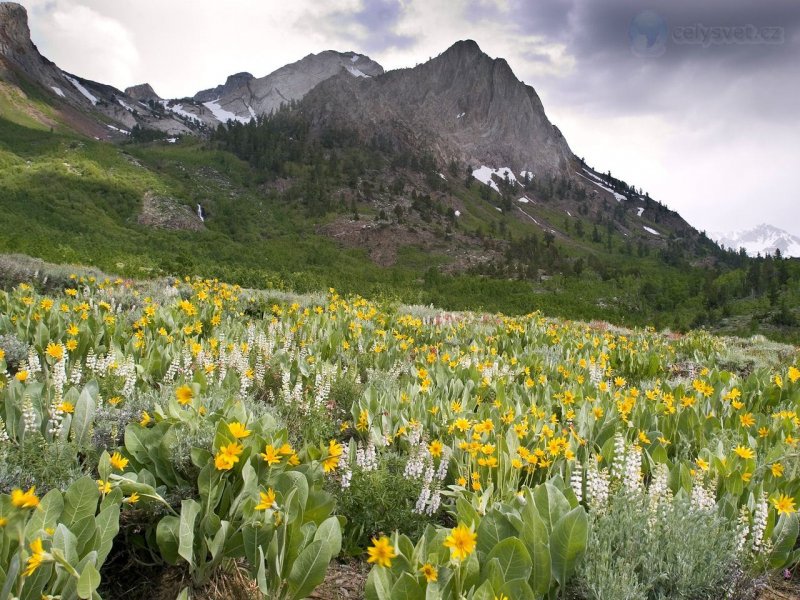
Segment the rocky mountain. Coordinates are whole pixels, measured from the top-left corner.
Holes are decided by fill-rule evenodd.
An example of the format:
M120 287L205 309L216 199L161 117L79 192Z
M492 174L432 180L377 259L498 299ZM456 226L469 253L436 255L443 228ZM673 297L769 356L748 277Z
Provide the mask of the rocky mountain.
M5 83L3 94L18 96L13 104L17 105L25 118L32 118L46 126L60 126L102 139L124 138L134 126L163 132L169 135L201 133L205 127L213 128L230 120L246 122L258 115L265 115L278 109L282 104L301 99L312 88L325 79L342 72L351 78L370 77L384 72L380 65L363 55L330 51L310 55L261 78L245 73L232 74L223 85L197 93L192 99L164 100L148 83L131 86L124 91L65 72L54 63L42 56L31 40L26 9L17 3L0 2L0 84ZM32 84L56 111L49 115L37 108L23 89Z
M729 232L712 232L708 235L721 246L732 249L736 251L743 247L749 256L772 254L773 256L778 249L784 257L800 257L800 237L791 234L783 230L768 224L761 224L751 229Z
M193 99L209 108L222 118L230 114L239 120L247 120L256 115L267 115L279 109L282 104L287 104L300 99L322 81L341 73L348 78L367 78L382 74L384 70L380 65L368 57L352 52L343 53L334 51L325 51L318 54L310 54L297 62L284 66L262 78L256 78L249 73L240 73L229 76L225 83L215 88L198 92Z
M375 78L355 78L342 75L329 78L312 90L302 102L300 108L316 127L340 126L358 130L367 138L375 131L385 138L384 143L400 148L431 151L437 159L446 164L452 160L475 167L510 168L515 174L526 170L535 176L565 174L575 158L562 134L546 117L541 101L533 88L518 80L504 58L493 59L483 53L473 40L459 41L434 59L413 68L395 70Z

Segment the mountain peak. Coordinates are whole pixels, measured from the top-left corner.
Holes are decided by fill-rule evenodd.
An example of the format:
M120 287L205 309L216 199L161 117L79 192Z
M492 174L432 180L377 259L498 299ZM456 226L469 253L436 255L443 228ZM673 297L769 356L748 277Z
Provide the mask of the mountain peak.
M27 11L22 5L10 2L2 2L0 5L0 55L12 56L25 53L27 46L31 45L30 34Z
M160 96L155 91L149 83L144 83L132 86L125 89L125 94L138 101L145 102L152 100L157 101L161 100Z
M464 40L460 40L456 42L445 51L445 54L451 52L455 53L474 54L481 54L483 53L478 44L473 39L468 39Z

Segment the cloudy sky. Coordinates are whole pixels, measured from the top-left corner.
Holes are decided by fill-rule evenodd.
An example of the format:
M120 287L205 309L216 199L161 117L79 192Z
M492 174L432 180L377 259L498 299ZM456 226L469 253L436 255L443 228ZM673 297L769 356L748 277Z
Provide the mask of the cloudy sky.
M636 0L297 0L139 0L132 2L102 0L21 0L29 10L32 37L42 53L68 71L122 88L147 81L164 97L183 97L222 82L228 74L246 70L259 77L313 52L331 49L366 53L387 69L412 66L435 56L459 39L473 38L490 57L505 57L518 77L538 90L550 119L563 131L573 151L594 167L627 180L679 212L698 228L709 231L742 229L766 221L800 236L800 187L795 179L800 167L800 11L795 0L671 0L644 2Z

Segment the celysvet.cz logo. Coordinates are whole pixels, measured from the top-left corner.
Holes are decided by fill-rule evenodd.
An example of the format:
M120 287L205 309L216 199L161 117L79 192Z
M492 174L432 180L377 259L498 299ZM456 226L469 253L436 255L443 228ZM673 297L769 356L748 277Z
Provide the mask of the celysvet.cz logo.
M705 48L717 45L735 45L782 44L785 40L785 28L778 26L757 26L753 24L735 25L712 25L697 23L668 27L666 20L655 11L647 10L637 14L631 21L628 32L630 48L634 55L641 57L661 57L667 50L669 43L680 45L697 45Z

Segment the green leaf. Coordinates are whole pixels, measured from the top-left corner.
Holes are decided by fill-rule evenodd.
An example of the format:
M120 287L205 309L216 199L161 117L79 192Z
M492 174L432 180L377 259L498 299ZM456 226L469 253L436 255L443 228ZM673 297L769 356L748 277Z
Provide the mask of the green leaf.
M494 590L491 583L487 580L482 583L477 589L473 595L472 600L494 600L496 597Z
M773 569L777 569L786 566L795 544L798 537L798 516L797 513L781 514L773 530L771 538L774 545L773 550L769 558L769 566Z
M536 600L536 596L527 581L515 580L506 583L500 590L498 597L506 597L515 600Z
M503 581L507 582L517 580L527 580L532 570L532 563L530 555L521 540L515 537L511 537L501 541L496 545L488 555L487 560L498 559L500 565Z
M367 579L365 591L365 600L391 600L391 591L394 583L390 571L384 567L376 566L370 572Z
M291 600L300 600L307 597L324 579L331 557L325 542L319 540L311 543L301 552L292 566L288 579L290 596Z
M337 556L341 550L342 538L341 528L337 517L329 517L317 528L314 534L314 541L320 540L325 543L329 554L331 558Z
M425 600L425 591L415 578L410 573L403 573L397 580L391 590L391 600Z
M101 579L100 574L93 564L89 563L85 565L79 577L77 584L77 589L78 597L84 600L90 600L99 586Z
M580 506L573 509L561 518L554 526L550 541L550 547L552 566L552 572L562 589L567 581L574 571L578 561L585 552L588 538L588 520L585 510Z
M201 510L201 506L197 501L190 499L182 500L179 525L178 542L178 554L188 562L193 567L195 566L194 555L194 532L196 519Z
M176 565L178 560L179 534L178 534L180 523L179 517L169 515L162 518L159 522L156 529L156 541L162 556L167 563L172 565Z
M111 505L102 510L98 515L96 521L96 539L94 547L98 554L97 564L102 565L111 549L115 538L119 530L119 523L120 509L119 505Z
M93 381L85 386L79 397L72 416L71 429L71 434L73 439L79 448L87 447L90 442L91 425L92 425L96 408L97 384Z
M82 556L88 551L88 547L92 542L96 531L95 520L95 514L100 493L96 482L88 477L82 477L71 484L64 496L64 507L61 520L77 538L77 551Z
M480 554L485 555L489 553L494 547L498 543L504 539L516 535L516 532L507 518L497 511L489 511L482 520L477 530L477 550Z
M548 531L552 532L554 525L565 514L570 510L570 506L569 502L562 492L555 486L548 482L546 482L535 489L533 493L533 499L536 507Z
M50 528L54 529L63 510L64 504L63 498L61 492L56 489L52 489L41 500L38 509L33 511L30 518L25 527L25 538L33 539L38 531Z
M535 506L530 501L523 512L524 525L520 536L531 557L532 563L532 569L529 582L535 594L541 596L545 595L550 588L552 579L551 560L548 531Z

